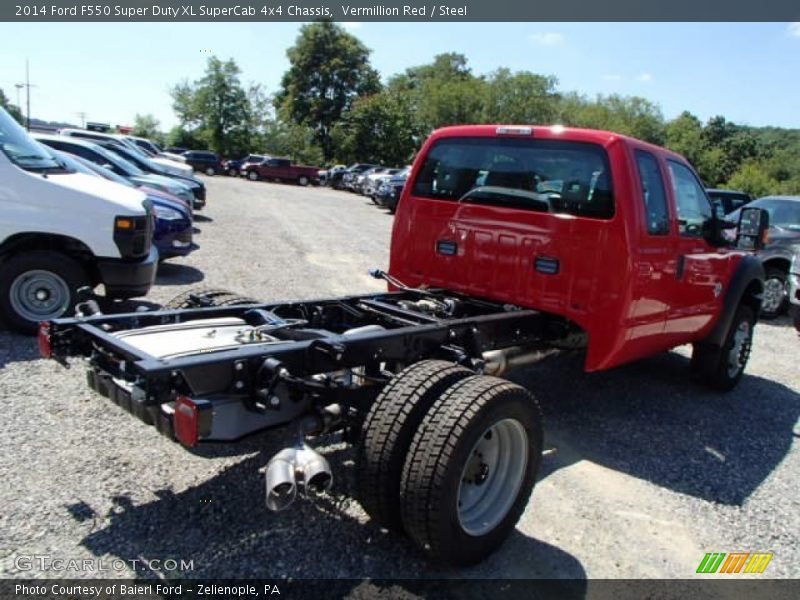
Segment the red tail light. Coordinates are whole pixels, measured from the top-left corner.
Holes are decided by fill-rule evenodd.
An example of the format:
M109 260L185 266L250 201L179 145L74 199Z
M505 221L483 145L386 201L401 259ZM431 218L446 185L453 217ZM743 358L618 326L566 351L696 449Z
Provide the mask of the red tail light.
M41 356L45 358L52 358L52 352L50 330L50 323L45 321L39 323L38 330L38 345Z
M185 446L192 447L197 444L199 435L199 411L197 406L191 398L184 396L178 396L175 403L174 421L175 435L179 442Z

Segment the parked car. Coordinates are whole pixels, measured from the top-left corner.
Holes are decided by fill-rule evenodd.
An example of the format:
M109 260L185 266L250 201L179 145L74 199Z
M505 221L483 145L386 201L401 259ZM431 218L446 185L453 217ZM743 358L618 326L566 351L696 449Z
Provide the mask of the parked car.
M191 166L197 171L203 172L207 175L212 176L221 171L222 165L219 155L210 151L189 151L183 154L187 164Z
M294 182L302 186L306 186L310 183L318 184L318 173L319 169L316 167L292 164L291 160L286 158L270 158L257 164L250 164L246 166L245 173L249 180L256 181L260 179L265 179Z
M719 189L705 189L712 202L715 206L719 206L724 214L729 214L748 203L752 202L753 198L745 192L733 190Z
M129 153L133 153L142 159L151 161L158 164L166 174L182 176L189 176L193 173L193 168L183 162L156 157L152 157L141 150L139 146L129 140L123 135L109 134L79 129L66 128L59 131L60 134L65 136L82 138L106 145L115 145L126 149Z
M234 177L239 176L241 171L246 164L257 164L262 162L268 158L266 155L249 154L239 159L234 159L223 161L223 169L229 176Z
M800 247L795 247L790 267L789 282L789 301L790 313L794 323L795 328L800 332Z
M0 108L0 243L0 314L8 327L26 333L35 333L39 322L69 315L78 301L77 288L104 284L106 297L125 298L147 295L156 274L158 252L152 244L152 217L146 195L135 189L128 189L66 168L55 159L49 150L36 141L4 110Z
M151 140L144 138L135 136L127 135L126 138L150 154L157 157L165 158L179 162L186 162L182 154L178 154L162 150L160 146Z
M376 165L365 163L355 163L349 166L345 171L341 173L341 179L332 179L332 185L337 189L342 189L353 190L356 182L356 178L364 172L368 170L376 167Z
M400 171L400 169L394 168L382 168L374 170L363 178L360 188L360 192L361 194L369 197L375 201L374 196L378 185Z
M185 256L199 248L193 241L193 222L191 209L187 203L158 190L140 187L107 169L61 151L51 150L61 164L71 170L94 177L99 177L114 183L122 187L138 189L146 194L152 205L155 222L153 230L153 242L158 250L160 261L179 256Z
M128 179L134 183L150 186L167 192L191 203L194 210L200 210L205 204L204 194L201 198L194 193L192 188L188 185L170 177L144 172L135 165L118 154L107 149L86 139L56 135L40 134L35 134L34 138L47 146L73 154L99 165L107 167L117 174Z
M391 177L380 185L375 196L376 203L380 206L388 209L389 213L394 214L406 182L410 172L410 167L407 167Z
M174 147L169 147L165 149L165 151L171 153L179 155L181 155L189 150L188 148L180 147L176 147L172 146Z
M746 205L747 208L755 207L766 210L769 214L770 227L768 241L765 247L756 253L763 263L766 274L762 307L762 316L766 318L774 318L786 311L789 295L788 291L790 266L795 255L800 247L800 196L768 196L756 200ZM738 221L741 208L726 217L733 222Z
M338 173L342 172L347 169L346 165L342 165L340 164L324 170L320 170L318 173L320 185L330 185L332 178Z
M206 202L206 188L204 184L192 174L188 175L179 175L173 172L166 171L160 162L152 160L138 152L131 151L128 147L102 141L97 144L124 158L146 173L165 176L189 186L199 202L195 206L196 211L204 206Z

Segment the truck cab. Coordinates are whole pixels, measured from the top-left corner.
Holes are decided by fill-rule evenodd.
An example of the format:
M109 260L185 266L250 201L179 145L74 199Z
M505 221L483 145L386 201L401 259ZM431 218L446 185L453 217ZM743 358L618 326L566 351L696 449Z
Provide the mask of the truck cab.
M719 234L720 221L697 174L684 158L666 149L611 132L553 127L467 126L440 129L428 139L405 187L392 234L391 275L411 286L447 289L546 312L578 325L587 337L587 371L606 369L683 344L717 339L725 325L725 305L745 294L755 313L759 307L759 267L748 253L732 248ZM737 288L739 278L753 286L745 291Z
M123 298L147 295L155 276L158 254L152 245L153 222L144 193L71 170L50 151L35 141L4 111L0 109L0 215L0 315L10 328L29 333L35 332L39 322L69 314L77 300L76 291L79 287L103 284L108 297Z

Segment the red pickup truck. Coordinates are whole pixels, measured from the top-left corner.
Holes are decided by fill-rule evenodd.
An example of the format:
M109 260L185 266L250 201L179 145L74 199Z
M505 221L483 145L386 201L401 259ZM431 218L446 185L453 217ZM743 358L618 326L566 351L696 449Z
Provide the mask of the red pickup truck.
M694 347L690 368L699 381L724 392L738 384L748 360L764 287L764 268L751 252L762 246L769 219L763 209L742 209L735 243L727 241L722 229L734 227L715 212L697 175L685 159L671 151L611 132L552 127L464 126L435 131L422 147L405 186L394 223L389 272L371 272L388 283L389 292L312 300L265 303L216 289L183 294L160 311L102 315L88 302L79 306L81 317L43 323L38 337L42 354L64 361L73 355L89 358L88 383L93 389L184 446L234 440L263 429L289 426L295 433L294 443L273 457L266 466L266 504L273 510L287 509L297 497L310 497L331 487L333 470L325 457L306 444L308 438L335 431L355 447L359 502L381 526L408 535L422 553L441 563L464 565L480 561L505 540L526 507L541 463L543 419L532 391L500 378L510 370L562 349L585 351L585 370L599 371L689 343Z
M269 158L258 164L248 164L245 169L245 174L250 180L255 181L262 179L294 182L304 187L310 183L317 185L319 183L319 168L310 166L296 165L292 164L289 159L281 158Z

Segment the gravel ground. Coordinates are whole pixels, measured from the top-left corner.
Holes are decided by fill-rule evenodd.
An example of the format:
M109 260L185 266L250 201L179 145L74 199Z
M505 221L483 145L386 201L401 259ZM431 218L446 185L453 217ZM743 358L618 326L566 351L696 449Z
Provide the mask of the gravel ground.
M332 440L325 450L335 471L334 493L316 503L300 502L287 512L272 515L264 506L261 468L286 439L278 434L257 437L240 446L218 446L191 454L88 390L80 363L68 371L51 361L39 360L33 340L0 331L0 396L4 405L3 447L6 458L0 465L0 567L3 576L52 577L64 574L50 570L21 570L18 558L31 555L126 562L169 558L194 562L188 577L379 577L640 578L691 578L705 552L768 551L776 553L764 577L800 577L800 502L797 497L800 378L796 366L799 338L786 319L759 325L747 377L731 395L714 395L688 382L686 348L602 374L583 374L578 356L548 361L511 375L536 394L546 414L547 448L540 480L515 533L493 557L471 569L442 571L428 566L404 539L373 526L350 494L354 488L352 452ZM149 300L162 302L198 283L230 288L267 300L321 297L383 289L365 273L372 266L386 267L392 218L363 199L346 193L215 177L208 179L209 205L197 220L199 252L163 265ZM133 568L84 574L109 577L152 576L139 563Z

